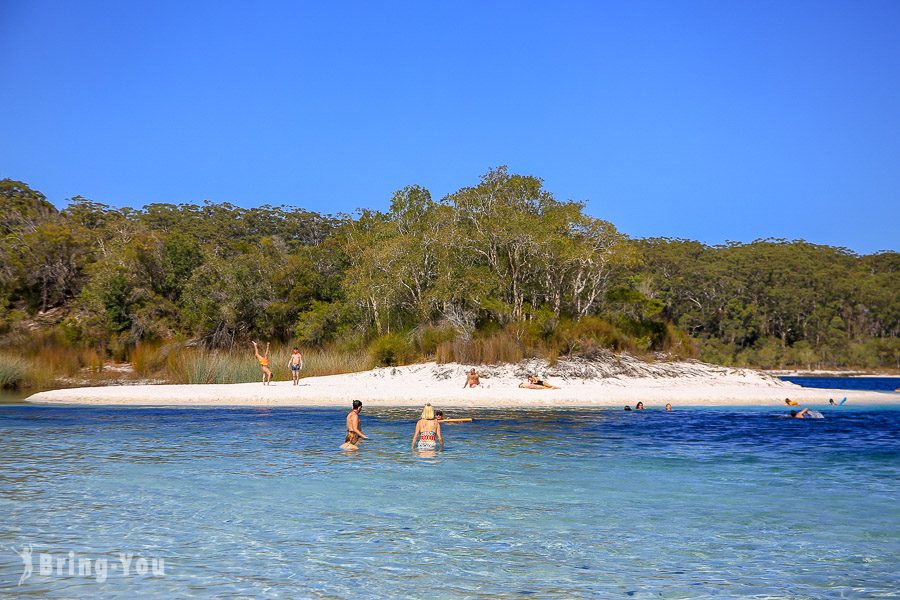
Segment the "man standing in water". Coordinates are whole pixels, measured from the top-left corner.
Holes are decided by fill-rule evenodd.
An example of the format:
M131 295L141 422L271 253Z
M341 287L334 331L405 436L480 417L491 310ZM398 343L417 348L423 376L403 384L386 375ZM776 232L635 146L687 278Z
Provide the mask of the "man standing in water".
M343 450L359 450L358 444L359 439L369 439L361 430L360 425L359 414L362 407L362 402L358 400L354 400L352 404L352 409L348 414L346 420L346 433L345 442L339 447Z

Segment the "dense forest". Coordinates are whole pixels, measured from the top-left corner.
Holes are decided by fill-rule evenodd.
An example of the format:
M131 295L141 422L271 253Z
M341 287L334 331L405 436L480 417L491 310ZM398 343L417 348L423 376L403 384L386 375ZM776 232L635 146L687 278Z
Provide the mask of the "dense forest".
M554 357L611 349L651 356L695 357L725 365L900 368L900 259L894 250L861 257L847 250L799 241L769 240L713 246L680 239L630 239L609 222L587 215L581 203L556 200L537 177L517 175L502 167L488 172L475 184L435 201L427 189L412 185L393 194L388 212L361 209L356 215L325 215L279 205L247 209L227 204L149 204L140 209L115 208L76 196L60 211L24 182L0 180L0 349L17 352L36 344L89 349L122 361L143 345L173 341L206 348L229 348L253 339L371 354L375 363L394 364L427 359L479 361L512 360L531 355Z

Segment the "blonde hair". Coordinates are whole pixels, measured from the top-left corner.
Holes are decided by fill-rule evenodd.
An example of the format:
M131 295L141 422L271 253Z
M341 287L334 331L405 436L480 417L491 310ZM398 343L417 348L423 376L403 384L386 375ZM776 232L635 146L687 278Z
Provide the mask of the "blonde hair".
M433 406L429 403L425 404L425 405L421 414L421 419L429 420L433 420L435 418L435 414Z

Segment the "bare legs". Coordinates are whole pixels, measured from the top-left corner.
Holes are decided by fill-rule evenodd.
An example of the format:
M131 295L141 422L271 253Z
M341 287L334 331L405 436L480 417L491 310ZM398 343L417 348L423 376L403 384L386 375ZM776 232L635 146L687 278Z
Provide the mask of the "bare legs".
M267 341L266 346L265 353L261 356L258 345L256 341L252 342L254 348L255 356L260 365L263 372L263 385L269 385L272 377L272 373L269 367L269 350L270 346Z

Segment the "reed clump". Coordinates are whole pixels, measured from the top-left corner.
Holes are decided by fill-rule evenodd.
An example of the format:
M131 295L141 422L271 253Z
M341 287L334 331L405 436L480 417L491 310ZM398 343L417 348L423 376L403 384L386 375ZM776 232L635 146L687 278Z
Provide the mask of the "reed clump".
M21 357L13 356L5 353L0 355L0 389L15 389L21 387L28 377L30 369L30 363Z
M533 353L527 349L524 344L513 335L507 332L499 332L488 337L466 340L459 339L438 344L435 354L435 360L439 363L485 364L518 363L527 357L531 357Z

